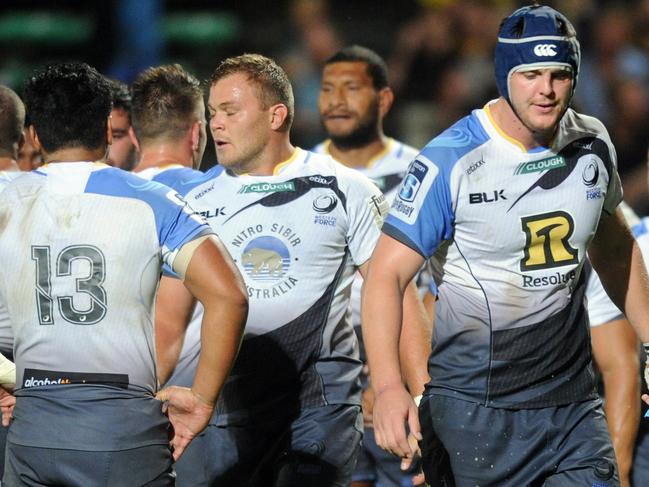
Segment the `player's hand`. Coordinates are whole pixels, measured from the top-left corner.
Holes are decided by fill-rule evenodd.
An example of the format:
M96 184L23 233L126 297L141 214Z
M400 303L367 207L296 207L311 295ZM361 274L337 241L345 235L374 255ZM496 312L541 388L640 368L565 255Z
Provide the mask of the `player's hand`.
M175 386L170 386L158 392L156 398L163 401L163 410L167 415L173 428L173 437L170 442L173 454L174 461L178 460L187 446L208 424L215 406L205 401L188 388Z
M416 440L422 440L418 415L418 410L411 396L402 384L395 384L375 392L375 399L373 413L373 419L376 442L383 449L403 458L412 458L417 450L410 447L406 433L406 422L411 434Z
M5 389L0 387L0 409L2 413L2 426L7 427L9 426L11 421L14 408L16 401L15 396Z
M402 459L400 466L401 470L405 471L409 470L414 463L418 463L419 465L417 473L411 477L412 486L421 486L425 485L425 477L423 472L421 469L421 453L417 439L412 434L408 434L408 442L413 453L413 455Z

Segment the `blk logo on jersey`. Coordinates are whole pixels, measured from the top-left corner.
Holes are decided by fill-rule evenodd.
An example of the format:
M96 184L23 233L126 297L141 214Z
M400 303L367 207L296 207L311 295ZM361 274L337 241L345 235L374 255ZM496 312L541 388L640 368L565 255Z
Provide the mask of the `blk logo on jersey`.
M219 216L226 216L225 209L225 207L219 207L221 208L216 208L197 212L198 214L207 219L215 218Z
M490 192L472 193L469 194L469 200L470 204L476 204L489 203L496 202L502 200L508 200L504 194L504 189L500 190L495 190Z
M399 193L399 198L404 201L409 202L413 202L428 171L428 167L416 160L414 160L411 164L408 172L403 181L401 189Z

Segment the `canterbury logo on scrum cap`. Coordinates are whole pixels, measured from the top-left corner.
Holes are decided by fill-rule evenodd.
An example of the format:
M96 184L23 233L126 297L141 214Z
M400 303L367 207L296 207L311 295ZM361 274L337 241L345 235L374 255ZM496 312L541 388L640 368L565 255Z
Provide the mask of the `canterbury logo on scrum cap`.
M557 46L554 44L539 44L534 47L533 51L536 56L543 57L557 56L557 50L556 52Z

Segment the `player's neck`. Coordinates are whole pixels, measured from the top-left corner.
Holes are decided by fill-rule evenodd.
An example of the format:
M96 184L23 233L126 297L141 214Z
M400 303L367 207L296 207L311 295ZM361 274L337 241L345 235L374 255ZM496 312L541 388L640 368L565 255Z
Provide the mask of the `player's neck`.
M79 147L65 148L48 153L43 152L44 163L49 164L61 162L76 162L97 161L103 159L106 155L106 147L104 146L96 149L91 149L83 147Z
M173 164L179 164L186 167L193 168L193 154L189 151L184 150L183 144L177 142L165 142L151 145L141 144L141 151L139 160L132 172L140 172L146 169L163 167Z
M369 166L376 156L384 152L389 143L389 139L381 134L377 136L378 137L367 144L360 147L355 147L351 148L338 146L332 141L328 144L327 148L330 155L337 161L351 168L364 168Z
M19 171L19 167L15 159L14 159L10 157L0 157L0 171Z
M275 141L271 140L257 156L250 163L246 165L246 169L242 172L252 176L270 176L275 174L276 168L291 159L297 149L290 143L289 137L285 137Z
M488 106L492 117L498 129L521 146L527 151L540 147L549 147L554 137L554 133L543 134L535 132L526 127L516 114L511 106L505 99L501 97L494 103Z

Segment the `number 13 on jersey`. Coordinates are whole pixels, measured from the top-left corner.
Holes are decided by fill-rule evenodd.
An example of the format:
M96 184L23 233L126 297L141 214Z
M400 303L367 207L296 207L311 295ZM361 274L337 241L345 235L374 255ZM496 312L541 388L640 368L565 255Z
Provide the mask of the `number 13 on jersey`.
M102 321L107 311L107 299L106 292L102 284L105 278L105 259L103 253L97 247L89 245L75 245L64 248L56 257L55 274L52 276L50 246L31 246L32 258L35 262L36 270L36 299L39 322L42 325L54 325L53 311L54 301L52 297L52 278L65 279L70 283L64 282L65 289L70 289L70 294L62 295L57 297L58 309L64 320L76 325L92 325ZM72 273L73 262L80 260L86 261L89 270L86 276L73 278ZM86 294L91 304L89 308L81 310L74 306L74 294Z

